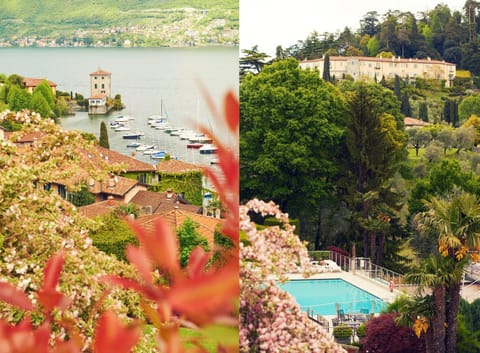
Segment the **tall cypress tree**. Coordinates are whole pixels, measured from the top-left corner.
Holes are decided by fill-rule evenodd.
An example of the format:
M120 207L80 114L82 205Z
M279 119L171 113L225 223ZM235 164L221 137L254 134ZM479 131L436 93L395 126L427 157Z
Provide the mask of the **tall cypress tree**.
M428 107L426 102L420 102L419 105L419 119L421 119L423 121L428 122Z
M400 102L402 98L402 96L401 98L400 85L400 77L397 75L395 75L394 86L394 93L396 97L397 97Z
M104 121L102 121L100 127L100 133L99 144L100 146L108 149L110 148L109 145L108 134L106 125Z
M411 106L410 106L408 94L405 91L402 96L401 103L401 113L408 117L411 117Z
M323 74L322 78L326 81L330 82L331 81L330 70L330 56L327 54L324 59Z
M451 111L450 104L451 106L451 101L450 99L446 99L444 103L443 116L444 121L446 121L449 125L451 122Z

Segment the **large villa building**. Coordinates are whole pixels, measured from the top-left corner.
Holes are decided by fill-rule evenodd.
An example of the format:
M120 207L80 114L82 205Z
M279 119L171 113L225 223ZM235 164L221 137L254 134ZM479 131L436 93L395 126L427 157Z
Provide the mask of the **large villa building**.
M375 78L379 81L384 77L391 80L396 75L405 80L413 81L418 78L444 80L447 87L451 87L456 74L456 65L445 61L433 60L429 58L425 59L408 59L397 57L387 58L367 57L351 56L353 57L337 56L330 56L330 76L340 80L348 75L355 80L363 79L366 80L374 80ZM308 60L300 62L300 67L304 69L308 68L313 69L317 69L323 75L324 61L324 57L318 59Z

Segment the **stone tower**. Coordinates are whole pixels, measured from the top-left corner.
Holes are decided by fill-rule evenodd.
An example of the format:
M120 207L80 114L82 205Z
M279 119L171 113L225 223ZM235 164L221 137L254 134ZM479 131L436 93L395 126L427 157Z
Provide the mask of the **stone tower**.
M90 97L99 97L101 96L111 98L111 73L99 69L97 71L90 73L90 87L91 85Z

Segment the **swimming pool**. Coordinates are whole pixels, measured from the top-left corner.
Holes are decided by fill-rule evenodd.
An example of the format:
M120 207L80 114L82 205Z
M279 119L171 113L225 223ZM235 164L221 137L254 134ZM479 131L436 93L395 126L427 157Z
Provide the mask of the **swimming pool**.
M337 304L345 313L356 312L365 312L372 313L372 308L375 313L378 313L385 308L386 304L383 300L341 279L317 279L313 280L292 280L280 285L281 289L291 294L304 311L313 310L315 314L326 315L336 315Z

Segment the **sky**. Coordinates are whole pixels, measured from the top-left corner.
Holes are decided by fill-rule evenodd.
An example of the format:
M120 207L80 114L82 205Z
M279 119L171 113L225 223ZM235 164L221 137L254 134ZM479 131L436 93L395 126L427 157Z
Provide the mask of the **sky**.
M415 15L419 12L431 10L438 4L446 4L452 11L457 10L461 12L466 0L319 0L240 0L240 49L250 49L256 45L261 52L274 56L276 47L280 45L285 49L295 44L300 40L305 40L311 32L326 33L335 33L348 27L354 32L359 29L361 20L368 11L377 11L380 17L389 10L410 11Z

